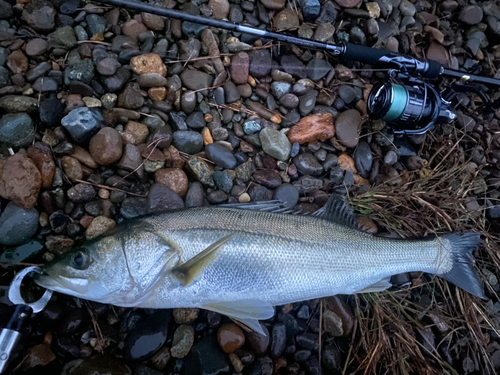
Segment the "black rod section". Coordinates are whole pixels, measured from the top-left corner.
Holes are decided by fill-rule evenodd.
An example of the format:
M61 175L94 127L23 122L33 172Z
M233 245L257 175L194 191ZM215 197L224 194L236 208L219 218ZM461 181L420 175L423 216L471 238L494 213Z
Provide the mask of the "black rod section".
M272 32L256 28L189 14L171 9L167 9L131 0L92 0L100 3L157 15L232 31L239 32L298 45L308 48L328 51L346 60L357 61L368 64L390 67L390 62L395 62L404 67L406 72L419 74L426 78L435 78L441 75L446 75L459 78L465 81L478 82L500 86L500 79L496 79L469 74L465 72L444 68L439 62L428 59L422 61L412 57L400 55L391 51L372 48L351 43L342 43L338 45L324 43L280 33Z

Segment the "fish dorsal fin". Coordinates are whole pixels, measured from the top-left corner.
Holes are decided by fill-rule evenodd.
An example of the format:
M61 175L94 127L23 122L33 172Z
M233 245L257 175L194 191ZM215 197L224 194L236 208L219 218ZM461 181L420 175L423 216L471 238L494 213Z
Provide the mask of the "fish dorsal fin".
M332 194L329 198L326 204L320 209L313 214L313 215L332 222L349 227L353 229L359 229L357 215L352 208L348 203L345 197L337 194Z
M263 320L271 318L274 314L274 308L270 303L259 300L241 300L237 301L215 303L211 303L200 306L206 310L210 310L225 315L251 329L261 334L265 335L265 334L260 325L259 320Z
M230 208L265 212L282 213L290 213L294 210L287 208L285 203L279 200L272 200L268 201L263 201L242 203L238 203L220 204L215 207Z
M370 285L363 289L359 291L355 292L356 293L365 293L380 292L385 290L391 287L392 285L390 282L390 277L387 277L371 285Z
M225 236L209 246L204 250L200 253L185 263L178 266L172 269L172 273L180 280L183 286L190 284L195 278L199 276L208 265L214 260L217 253L219 249L229 241L233 235L233 233Z

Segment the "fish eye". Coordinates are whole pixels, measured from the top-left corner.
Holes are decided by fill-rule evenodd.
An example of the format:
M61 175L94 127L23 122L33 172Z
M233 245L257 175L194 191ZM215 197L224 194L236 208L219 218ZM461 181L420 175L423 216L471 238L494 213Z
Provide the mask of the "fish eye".
M86 253L82 251L77 251L71 258L71 266L76 269L83 270L88 268L90 264L90 258Z

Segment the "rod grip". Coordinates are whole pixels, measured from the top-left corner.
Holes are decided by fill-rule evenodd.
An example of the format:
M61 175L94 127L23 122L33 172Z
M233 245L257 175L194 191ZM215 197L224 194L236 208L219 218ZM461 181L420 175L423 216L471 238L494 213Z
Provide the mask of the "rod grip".
M358 61L362 63L373 65L377 63L379 59L388 54L392 53L391 51L373 48L365 46L355 44L347 42L345 45L345 51L342 57L346 60L351 61Z

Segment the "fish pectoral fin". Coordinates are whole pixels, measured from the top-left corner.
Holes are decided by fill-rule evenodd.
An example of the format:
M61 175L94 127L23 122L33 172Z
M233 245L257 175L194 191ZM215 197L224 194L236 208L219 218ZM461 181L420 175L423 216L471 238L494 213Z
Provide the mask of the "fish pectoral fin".
M385 290L391 287L392 285L390 282L390 277L387 277L371 285L370 285L363 289L359 291L355 292L356 293L365 293L380 292Z
M241 323L245 326L261 334L265 334L258 320L263 320L271 318L274 314L274 307L267 302L259 300L241 300L237 301L203 304L205 305L200 306L204 309L213 311L227 316L236 321Z
M213 261L218 250L230 240L234 233L232 233L220 239L208 247L200 253L185 263L177 266L172 269L172 273L180 280L183 286L189 285L196 277L200 275L207 266Z

